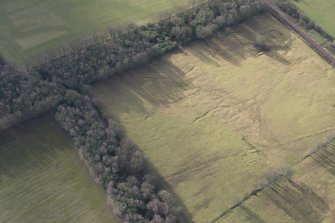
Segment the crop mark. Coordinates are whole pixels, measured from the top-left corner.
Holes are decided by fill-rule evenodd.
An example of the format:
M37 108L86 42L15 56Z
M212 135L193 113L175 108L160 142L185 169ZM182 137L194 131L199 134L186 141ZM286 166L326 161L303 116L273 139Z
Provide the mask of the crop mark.
M200 170L208 167L216 163L226 159L238 156L244 156L256 153L256 151L252 151L247 154L246 151L242 151L226 156L220 157L216 157L208 160L196 166L188 168L184 168L184 169L177 172L173 174L169 175L165 177L167 179L177 177L188 172L191 172Z
M321 130L317 132L305 135L283 143L279 143L274 145L262 145L262 146L271 148L276 147L278 147L286 145L297 142L298 141L315 136L317 136L324 133L328 132L333 131L335 130L335 127L332 127L332 128Z
M193 123L195 123L206 116L207 115L213 111L211 110L209 110L207 111L201 115L197 117L193 120Z

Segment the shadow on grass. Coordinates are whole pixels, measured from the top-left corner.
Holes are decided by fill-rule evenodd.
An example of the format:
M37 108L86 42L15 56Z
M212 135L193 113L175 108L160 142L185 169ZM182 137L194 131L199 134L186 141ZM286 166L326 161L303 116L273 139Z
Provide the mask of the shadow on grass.
M331 142L327 144L327 146L317 151L313 154L311 155L312 159L325 169L335 176L335 142Z
M63 130L59 127L54 119L54 114L52 111L41 116L31 119L11 128L8 129L0 133L0 182L3 177L14 178L25 173L27 171L42 169L49 166L54 161L57 152L67 149L74 149L68 137L64 134Z
M185 82L184 77L185 73L164 57L153 62L147 65L113 77L108 81L103 83L101 82L94 86L97 90L92 95L98 99L98 107L103 108L105 105L109 112L114 119L119 120L119 115L133 113L145 119L153 115L157 107L165 107L185 97L184 91L190 86Z
M193 87L185 79L185 73L187 69L177 67L170 61L168 56L167 56L154 61L147 65L113 77L109 81L97 83L94 87L93 96L98 96L98 107L107 109L109 114L116 119L120 119L120 115L126 114L135 113L145 119L151 117L155 112L158 107L166 107L175 102L189 95L185 95L185 90ZM271 45L271 50L263 53L274 60L285 65L291 64L281 54L281 52L290 50L291 37L290 32L282 27L269 15L264 15L255 17L238 25L230 27L218 33L212 38L190 44L190 47L186 47L188 52L205 63L218 67L221 60L227 61L237 66L241 66L241 62L250 57L258 57L259 53L254 46L256 37L260 35L264 35L268 36L268 44ZM182 54L185 52L176 50L173 54ZM189 65L186 60L182 65L186 67ZM263 19L266 24L260 23Z
M241 66L241 62L249 57L255 57L259 56L259 52L254 46L256 43L257 36L265 36L267 40L267 46L269 47L269 51L263 53L274 60L284 65L291 65L290 61L286 60L278 51L282 51L286 52L291 49L291 40L290 31L278 24L270 15L265 13L265 14L253 18L238 25L232 26L220 32L212 38L207 40L199 41L194 44L199 44L199 47L193 47L188 50L202 61L209 64L218 65L216 60L221 59L225 60L237 66ZM260 22L260 20L265 21L265 23Z
M325 201L312 190L305 185L301 183L297 183L290 179L272 184L272 185L264 190L263 194L279 208L298 223L316 223L323 222L322 214L330 210Z
M185 223L194 223L192 214L189 211L185 204L181 198L166 181L164 178L155 167L147 158L146 161L146 165L147 171L151 173L155 178L156 182L155 183L162 189L164 189L171 193L176 200L178 204L181 208L182 209L181 212L185 221L182 222Z
M247 217L248 221L248 222L253 223L267 223L266 221L262 219L259 215L254 212L247 207L243 205L242 205L238 207L240 208L240 209L244 211Z

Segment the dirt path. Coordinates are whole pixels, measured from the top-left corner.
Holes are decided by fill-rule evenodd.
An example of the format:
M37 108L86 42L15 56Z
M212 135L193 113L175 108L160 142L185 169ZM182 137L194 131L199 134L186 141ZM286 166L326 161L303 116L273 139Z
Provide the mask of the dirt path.
M304 41L315 51L329 63L334 67L335 67L335 57L329 52L320 45L305 32L305 31L292 21L291 21L289 17L270 1L268 0L264 0L265 3L269 12L281 22L293 30L300 36L301 36Z

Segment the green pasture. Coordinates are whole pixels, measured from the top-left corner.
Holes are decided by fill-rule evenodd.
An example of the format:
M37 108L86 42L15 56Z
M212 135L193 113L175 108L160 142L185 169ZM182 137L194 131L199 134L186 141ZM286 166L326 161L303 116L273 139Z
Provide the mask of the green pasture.
M18 61L26 61L42 53L48 49L57 47L72 40L79 38L84 37L89 33L99 31L104 31L113 25L125 22L132 22L141 23L149 21L152 17L167 9L185 4L188 0L88 0L59 0L55 1L51 0L0 0L0 52L10 59Z
M0 222L17 223L40 223L44 222L51 223L91 223L95 222L104 223L113 223L117 222L113 217L112 210L106 206L106 196L100 185L95 184L86 167L80 160L76 150L69 139L57 125L54 120L52 115L49 114L42 117L24 123L0 133Z
M333 36L335 36L335 25L334 27L335 15L334 13L335 9L335 1L329 0L301 0L297 1L292 1L302 10L314 21L319 25L326 31Z

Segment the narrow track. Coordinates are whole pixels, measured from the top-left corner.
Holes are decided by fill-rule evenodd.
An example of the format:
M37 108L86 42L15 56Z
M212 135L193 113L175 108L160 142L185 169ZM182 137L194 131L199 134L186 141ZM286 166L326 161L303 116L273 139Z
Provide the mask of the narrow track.
M333 55L320 45L312 38L301 28L295 23L284 13L273 3L269 0L264 0L264 2L267 8L268 12L269 12L276 18L285 25L287 26L298 34L310 47L322 57L330 64L334 67L335 67L335 58Z

